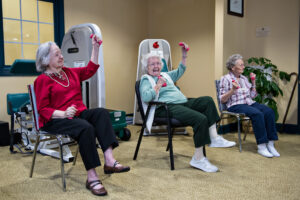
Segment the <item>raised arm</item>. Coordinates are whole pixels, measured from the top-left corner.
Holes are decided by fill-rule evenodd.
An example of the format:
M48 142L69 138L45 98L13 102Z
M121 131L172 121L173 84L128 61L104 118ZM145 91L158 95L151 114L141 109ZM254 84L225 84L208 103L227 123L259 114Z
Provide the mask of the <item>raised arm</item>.
M92 51L91 58L90 60L95 64L99 64L98 62L99 52L99 48L102 43L102 42L99 37L94 34L92 37Z
M180 41L179 46L181 46L182 56L181 62L185 67L186 65L187 53L189 50L189 48L187 44L183 42L181 42Z

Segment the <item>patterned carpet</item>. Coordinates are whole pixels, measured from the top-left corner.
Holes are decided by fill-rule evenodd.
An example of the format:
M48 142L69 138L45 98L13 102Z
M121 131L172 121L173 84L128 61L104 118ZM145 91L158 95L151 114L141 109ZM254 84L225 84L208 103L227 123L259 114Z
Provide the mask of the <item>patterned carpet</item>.
M280 134L276 146L282 157L276 158L266 158L257 154L255 140L252 134L248 135L246 140L243 144L243 150L240 154L237 146L232 148L207 148L207 158L214 164L219 167L220 171L216 173L205 173L189 166L189 162L194 151L192 137L192 131L188 128L189 136L180 135L174 136L174 147L175 171L170 171L169 154L165 150L167 143L167 136L149 136L143 138L137 161L132 160L137 140L139 127L135 126L129 126L133 137L127 142L120 141L120 145L113 153L120 163L131 166L131 172L121 174L105 175L102 167L96 168L108 193L108 197L97 197L91 194L85 187L86 175L80 155L75 166L69 163L65 164L67 191L63 192L61 187L60 166L59 160L38 154L34 171L33 178L28 178L32 159L31 155L15 154L10 154L7 147L0 147L0 199L8 200L12 199L49 200L64 200L71 199L75 200L92 199L159 199L206 199L241 199L245 200L262 199L280 200L285 199L299 199L300 195L300 135ZM237 141L237 133L223 136L227 139ZM104 156L99 148L99 154L102 162ZM75 145L70 149L75 150Z

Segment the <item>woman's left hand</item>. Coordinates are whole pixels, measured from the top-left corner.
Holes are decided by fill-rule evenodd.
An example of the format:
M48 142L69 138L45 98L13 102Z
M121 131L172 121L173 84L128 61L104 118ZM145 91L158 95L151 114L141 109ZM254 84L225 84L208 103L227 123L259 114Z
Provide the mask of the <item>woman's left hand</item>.
M181 43L180 41L179 46L181 46L182 53L182 57L186 58L187 56L187 52L189 51L189 47L186 43L182 42Z
M254 86L255 86L256 76L256 74L251 72L250 74L250 78L253 85Z
M186 43L182 42L181 43L180 41L179 46L181 46L182 55L182 59L181 63L184 65L186 65L187 52L189 51L189 47Z
M99 48L102 43L102 39L101 41L100 38L95 34L93 34L90 36L92 40L92 44L93 48L92 47L91 61L96 64L99 64L98 60L99 52Z
M98 47L99 48L102 43L102 40L95 34L93 34L92 39L92 43L93 47Z

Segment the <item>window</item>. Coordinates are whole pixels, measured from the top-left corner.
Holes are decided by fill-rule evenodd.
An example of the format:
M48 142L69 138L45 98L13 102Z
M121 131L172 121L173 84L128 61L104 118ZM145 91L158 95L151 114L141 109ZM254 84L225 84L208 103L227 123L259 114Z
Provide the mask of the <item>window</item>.
M54 41L59 45L61 44L64 33L63 3L64 2L60 0L0 0L1 3L0 8L0 19L1 17L0 26L3 27L0 31L0 76L6 76L13 75L9 72L13 62L17 59L25 59L34 60L37 48L42 43L48 41Z

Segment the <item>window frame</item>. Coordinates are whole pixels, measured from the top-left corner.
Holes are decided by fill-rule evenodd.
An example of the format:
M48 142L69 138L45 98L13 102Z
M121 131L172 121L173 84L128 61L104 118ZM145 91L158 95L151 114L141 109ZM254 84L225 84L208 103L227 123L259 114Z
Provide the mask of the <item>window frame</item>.
M64 22L64 0L39 0L42 1L51 2L53 3L54 21L54 39L57 45L60 47L62 42L65 31ZM17 75L10 73L10 71L11 65L5 65L4 39L3 26L3 19L2 4L2 0L0 0L0 28L1 26L0 33L0 76L17 76ZM37 75L33 75L31 76L35 76Z

